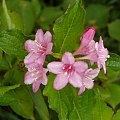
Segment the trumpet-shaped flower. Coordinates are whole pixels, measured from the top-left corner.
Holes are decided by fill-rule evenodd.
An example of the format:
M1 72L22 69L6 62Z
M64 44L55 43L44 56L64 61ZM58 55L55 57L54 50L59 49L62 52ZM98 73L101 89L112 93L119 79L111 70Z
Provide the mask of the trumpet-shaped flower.
M93 40L95 33L95 29L92 27L89 28L84 32L82 37L80 38L81 42L81 44L78 50L74 52L74 55L83 54L83 55L87 55L91 53L95 50L95 41Z
M93 79L98 75L100 70L98 68L96 69L87 69L82 75L82 86L79 91L78 95L82 94L85 90L87 88L88 89L92 89L94 85L94 80Z
M47 78L46 74L48 70L42 67L42 65L37 63L32 63L34 64L30 64L28 68L28 71L25 75L25 76L24 80L25 78L24 83L27 84L32 84L33 91L36 92L37 92L40 86L40 84L46 85L47 83Z
M67 84L68 83L72 84L75 87L81 87L82 85L82 79L80 75L80 73L83 73L88 67L88 65L84 62L80 61L82 62L75 62L75 60L72 54L68 52L67 52L63 55L62 60L61 62L52 62L48 64L48 70L53 73L56 74L57 74L57 75L54 81L54 88L58 90L59 90L65 87Z
M96 42L95 48L96 48L97 57L97 61L96 61L98 65L99 70L102 66L105 74L106 73L106 69L105 60L106 62L108 57L109 58L108 52L107 48L104 48L104 46L103 41L101 36L99 42L100 43Z
M51 49L52 50L53 43L51 42L52 36L50 32L48 31L44 34L42 30L43 29L39 29L36 34L35 39L34 41L30 40L27 40L25 43L25 49L30 53L25 57L24 62L26 66L34 62L35 61L39 61L39 63L43 64L46 56L47 54L51 54L52 53Z

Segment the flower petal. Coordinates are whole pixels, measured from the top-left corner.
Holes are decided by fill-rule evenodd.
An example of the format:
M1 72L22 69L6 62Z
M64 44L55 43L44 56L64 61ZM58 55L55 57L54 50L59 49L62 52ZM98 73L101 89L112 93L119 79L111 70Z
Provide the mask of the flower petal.
M25 75L24 79L24 83L27 84L32 84L34 81L34 77L32 77L32 73L31 72L27 72Z
M75 72L73 72L73 73L69 78L69 83L75 87L81 87L82 85L82 79L80 75Z
M87 78L83 80L84 84L87 89L92 89L94 85L94 81L91 79L87 79Z
M82 45L87 46L85 45L89 44L90 41L93 40L95 33L95 28L91 27L89 28L84 32L82 37L81 40L82 41Z
M31 51L37 52L38 48L34 41L30 40L27 40L25 43L25 49L29 52L33 52Z
M62 62L65 64L72 64L76 61L75 60L72 54L68 52L67 52L63 55L62 60Z
M47 45L46 54L52 54L52 51L53 43L50 43Z
M50 63L49 63L47 67L49 71L55 74L58 74L62 72L63 70L62 71L63 63L61 62L52 62Z
M85 86L83 84L80 88L80 89L78 93L78 95L81 95L85 90Z
M44 43L43 42L44 37L44 33L43 33L42 29L38 29L36 33L35 40L40 44Z
M39 64L43 64L45 59L45 56L40 54L31 52L32 53L30 53L25 57L24 62L26 67L28 67L28 65L33 63L38 62Z
M54 82L54 88L57 90L59 90L63 88L67 85L68 81L68 79L66 75L64 74L58 74L55 79Z
M39 89L41 82L41 81L42 80L38 79L34 81L32 87L34 93L36 93Z
M44 85L46 85L48 81L46 74L48 71L48 69L43 69L43 79L41 83Z
M75 62L73 66L74 66L75 70L77 73L81 73L87 70L88 68L88 67L87 63L81 61L79 62Z
M98 76L98 75L100 71L100 69L98 68L94 69L89 69L85 72L85 76L87 76L89 78L93 79Z
M52 38L52 36L50 32L48 30L44 35L44 42L47 44L51 42Z

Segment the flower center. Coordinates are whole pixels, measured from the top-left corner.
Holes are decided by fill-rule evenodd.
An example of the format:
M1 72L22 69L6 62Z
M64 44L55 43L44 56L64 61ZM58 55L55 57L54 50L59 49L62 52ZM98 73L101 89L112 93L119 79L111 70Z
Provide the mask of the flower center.
M73 70L73 65L69 64L65 64L63 67L63 70L65 74L69 77L72 73L74 69Z
M37 47L38 47L38 51L41 53L45 53L46 51L46 47L47 49L46 45L39 44L36 40L35 42Z

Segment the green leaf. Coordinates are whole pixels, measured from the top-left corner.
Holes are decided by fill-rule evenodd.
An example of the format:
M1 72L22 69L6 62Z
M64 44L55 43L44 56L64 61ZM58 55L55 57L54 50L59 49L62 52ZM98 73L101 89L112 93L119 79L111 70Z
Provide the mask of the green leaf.
M74 108L71 112L70 117L69 115L69 120L92 120L92 114L93 108L95 105L95 100L96 102L95 97L95 95L92 90L88 90L86 91L81 95L75 98L73 101Z
M5 93L20 86L20 84L15 84L17 85L8 86L4 86L0 87L0 96L4 95Z
M109 66L107 69L107 75L106 73L105 75L103 70L101 70L98 76L98 78L99 78L104 82L111 83L117 81L119 79L120 71L118 71L112 70Z
M3 106L7 106L11 103L16 101L15 97L14 96L11 91L9 91L4 94L5 95L0 96L0 105Z
M86 23L91 26L96 26L98 28L104 28L106 25L108 21L109 15L109 9L107 8L108 7L100 4L91 4L91 6L90 4L86 10Z
M82 35L83 27L83 23L85 12L83 8L81 6L81 0L76 0L76 4L68 9L63 16L62 16L58 19L57 20L55 23L53 30L54 30L54 34L55 34L54 36L55 40L54 38L55 44L55 52L58 52L63 53L67 51L72 52L79 46L79 40L81 33Z
M27 34L31 33L32 30L34 26L36 17L38 17L35 15L37 15L39 11L35 12L37 11L35 10L39 8L37 7L39 4L35 7L34 8L35 3L33 3L37 0L30 1L22 0L14 0L14 2L12 2L9 0L6 1L9 9L17 13L21 16L23 24L24 29L23 30L24 33Z
M107 61L106 63L107 67L111 67L110 68L117 71L118 70L119 72L120 68L120 56L114 53L110 53L110 57Z
M23 60L26 54L26 51L24 49L24 44L26 37L19 31L15 30L12 30L8 31L1 31L0 34L0 48L8 54L13 54L17 56L20 60Z
M32 97L33 101L35 105L35 109L36 109L39 115L42 120L49 120L50 118L49 117L49 113L45 102L42 94L40 90L39 89L37 93L33 93L33 92L30 87L29 91Z
M11 30L12 29L16 29L23 30L23 25L22 20L20 16L20 15L15 12L10 12L7 8L5 1L6 0L3 0L2 9L1 24L1 30L6 30L7 29Z
M0 118L3 120L21 120L16 116L18 115L14 115L12 112L8 112L8 111L1 108L0 109Z
M51 73L48 77L49 81L47 85L44 90L44 95L47 96L48 96L49 106L51 108L56 111L59 115L59 119L62 120L67 120L68 118L68 114L72 111L74 106L73 106L72 102L74 98L75 97L76 97L75 89L71 86L68 86L66 87L62 90L58 91L53 88L53 83L55 76L52 74Z
M0 48L0 61L1 63L3 52Z
M120 25L120 19L118 19L114 21L109 24L108 23L108 27L109 35L113 38L120 41L120 35L119 31Z
M118 110L116 114L115 113L112 119L113 120L120 120L120 110Z
M107 106L108 105L104 102L100 92L98 88L97 90L96 101L95 106L93 110L93 116L92 120L111 120L112 116L113 113L111 108Z
M15 68L15 67L11 69L5 73L3 83L5 85L11 84L9 85L14 84L23 84L24 80L24 74L26 73L19 68Z
M62 6L65 10L70 6L74 4L75 4L76 1L74 0L64 0Z
M15 63L16 59L17 58L13 55L4 54L4 56L3 56L1 61L0 62L0 70L10 70L11 69L13 64Z
M12 92L16 100L15 102L10 104L10 107L18 114L28 119L33 119L33 102L31 97L29 93L25 87L18 87L20 88L16 89L13 91Z
M110 96L107 102L114 108L116 107L116 105L120 103L120 94L119 96L120 90L120 85L114 84L110 84L108 87L108 88L110 92Z

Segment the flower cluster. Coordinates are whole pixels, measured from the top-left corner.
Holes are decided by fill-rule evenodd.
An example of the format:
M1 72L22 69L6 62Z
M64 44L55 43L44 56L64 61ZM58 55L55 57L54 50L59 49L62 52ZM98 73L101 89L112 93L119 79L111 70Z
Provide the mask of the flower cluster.
M44 85L48 84L47 83L47 78L46 74L48 70L44 68L43 67L43 66L46 56L47 55L52 53L52 49L53 43L51 41L52 37L51 33L47 31L44 35L43 31L40 29L39 29L36 34L35 36L35 40L33 41L31 40L27 40L25 43L25 49L30 53L25 57L24 61L26 69L27 68L28 68L28 72L25 75L25 84L33 84L32 87L33 87L33 91L36 92L37 92L41 83Z
M104 47L102 38L101 36L99 42L94 42L95 29L91 27L86 30L83 34L81 38L80 37L81 44L78 50L73 53L73 54L69 52L65 52L63 56L62 57L61 62L59 61L55 62L55 61L48 64L47 69L43 68L44 61L47 54L51 54L52 46L51 40L52 38L50 32L46 32L43 36L43 32L44 31L40 30L37 31L35 41L29 40L27 40L25 44L25 48L29 53L27 57L26 55L24 62L26 66L28 69L28 71L25 76L25 83L28 84L32 84L33 82L33 91L35 92L38 90L41 83L45 85L47 84L47 79L46 75L47 71L51 72L57 75L54 81L54 89L59 90L63 88L69 83L74 87L79 88L80 88L78 95L79 95L84 92L86 88L88 89L92 89L94 85L94 81L93 79L98 75L101 68L103 67L104 73L106 73L106 67L105 62L109 56L108 54L108 50ZM94 69L88 67L88 64L83 60L88 59L92 65L96 62L98 66L98 68ZM75 55L84 55L83 57L75 58Z

